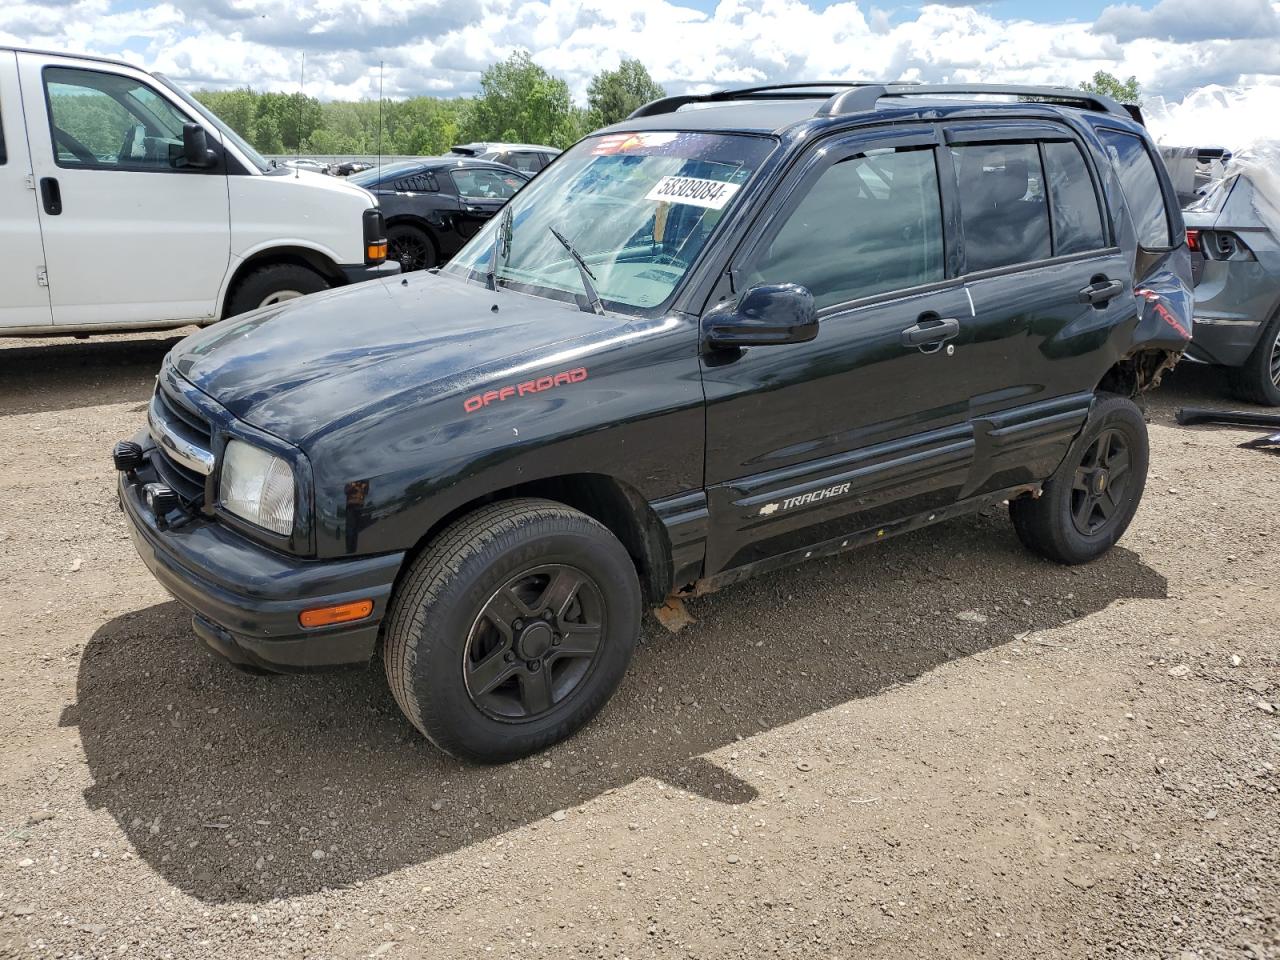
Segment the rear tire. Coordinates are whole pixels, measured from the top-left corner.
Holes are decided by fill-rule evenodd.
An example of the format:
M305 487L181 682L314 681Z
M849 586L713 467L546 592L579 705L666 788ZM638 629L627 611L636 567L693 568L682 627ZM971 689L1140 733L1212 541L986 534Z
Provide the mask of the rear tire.
M1280 312L1264 328L1261 338L1244 364L1237 368L1227 368L1228 379L1233 394L1242 401L1269 406L1280 406Z
M1056 562L1073 565L1088 562L1106 553L1125 532L1137 510L1144 489L1149 460L1148 428L1139 408L1129 398L1103 394L1093 408L1081 436L1059 468L1044 485L1040 498L1022 497L1009 503L1010 516L1018 537L1028 548Z
M597 521L562 504L540 499L518 499L486 506L448 526L412 564L393 596L385 629L384 662L390 689L408 720L436 746L457 757L488 763L502 762L531 754L571 735L595 715L619 685L635 647L643 608L636 570L623 545Z
M330 285L326 279L312 269L297 264L277 263L253 270L240 281L229 299L225 315L231 317L273 304L328 289Z

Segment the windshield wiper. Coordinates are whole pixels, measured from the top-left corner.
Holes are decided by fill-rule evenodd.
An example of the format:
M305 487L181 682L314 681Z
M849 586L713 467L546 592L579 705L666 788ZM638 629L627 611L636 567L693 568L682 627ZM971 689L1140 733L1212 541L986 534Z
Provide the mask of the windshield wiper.
M605 315L602 303L593 282L596 278L581 255L577 252L568 239L553 226L549 226L549 230L557 240L566 250L577 266L580 274L581 280L589 305L589 309L584 308L584 312L592 312L599 315Z
M494 240L486 277L486 285L489 290L496 292L498 288L498 275L497 271L500 252L504 243L508 245L507 255L509 259L509 248L511 233L511 211L508 205L499 216L499 221L495 230Z

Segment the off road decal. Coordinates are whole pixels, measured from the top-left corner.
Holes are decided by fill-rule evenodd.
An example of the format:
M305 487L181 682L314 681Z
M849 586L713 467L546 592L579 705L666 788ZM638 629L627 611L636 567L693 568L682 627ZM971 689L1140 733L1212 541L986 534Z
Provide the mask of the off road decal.
M672 202L718 210L723 209L738 190L740 185L722 181L669 175L662 177L644 199L662 202Z
M766 504L759 509L758 516L769 516L780 511L785 512L792 509L804 506L808 506L831 498L845 495L851 490L851 483L844 483L782 500L780 504L778 502Z
M1160 295L1154 291L1142 287L1134 291L1137 296L1152 304L1152 311L1184 338L1191 339L1192 335L1161 301Z
M476 412L491 404L538 393L558 387L582 382L589 376L586 367L579 367L573 369L539 377L516 384L507 385L473 395L464 401L464 409L468 414Z

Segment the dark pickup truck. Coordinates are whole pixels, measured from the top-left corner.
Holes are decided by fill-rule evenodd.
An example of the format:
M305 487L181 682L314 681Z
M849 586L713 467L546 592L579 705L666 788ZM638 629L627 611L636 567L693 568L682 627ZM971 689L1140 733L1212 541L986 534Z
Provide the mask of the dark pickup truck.
M1149 136L1124 108L1100 96L1059 89L822 83L665 98L575 145L511 200L444 269L305 297L224 322L184 340L165 358L144 432L114 450L120 493L141 559L192 613L195 633L230 660L256 669L301 670L383 658L391 690L410 721L443 750L488 762L526 755L571 734L599 709L623 678L645 609L789 563L853 548L1007 500L1016 532L1029 548L1062 563L1084 563L1110 549L1139 507L1148 463L1147 428L1135 400L1183 355L1191 323L1190 264L1178 203Z

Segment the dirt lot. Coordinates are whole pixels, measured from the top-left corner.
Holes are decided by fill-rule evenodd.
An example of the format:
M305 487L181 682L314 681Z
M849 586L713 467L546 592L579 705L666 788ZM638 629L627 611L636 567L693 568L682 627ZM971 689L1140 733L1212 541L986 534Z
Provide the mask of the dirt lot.
M187 619L136 560L115 502L108 448L140 426L153 375L173 336L0 345L0 957L102 957L1098 957L1280 957L1280 675L1280 457L1236 447L1250 432L1174 426L1171 410L1185 402L1227 405L1212 372L1180 369L1151 401L1152 474L1138 520L1113 554L1083 569L1058 568L1023 551L998 511L723 591L689 605L698 623L673 637L652 622L621 692L587 731L541 756L501 768L470 767L439 755L400 718L377 667L312 677L250 677L213 658L191 638Z

